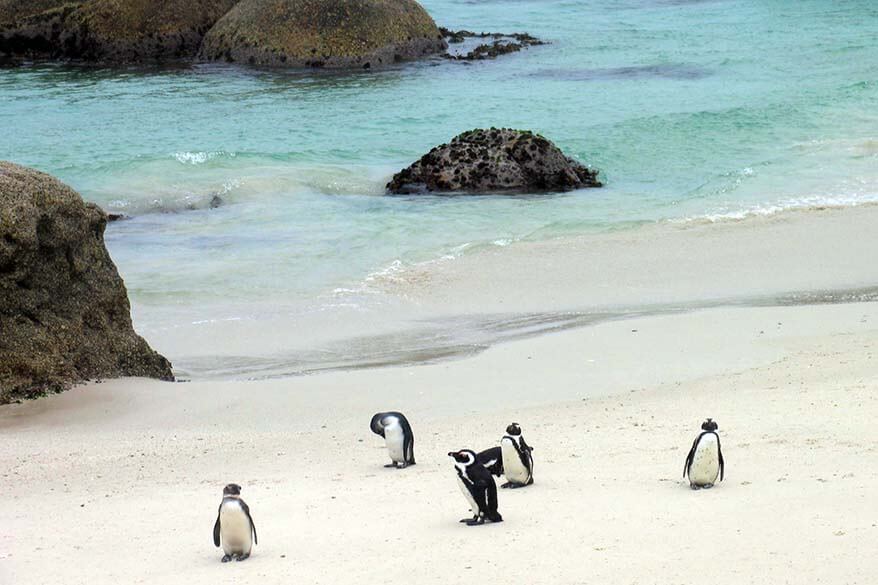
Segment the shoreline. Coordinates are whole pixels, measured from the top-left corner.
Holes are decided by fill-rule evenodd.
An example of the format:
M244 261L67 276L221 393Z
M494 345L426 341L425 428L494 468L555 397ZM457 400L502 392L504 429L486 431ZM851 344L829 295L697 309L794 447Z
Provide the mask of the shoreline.
M711 307L863 301L874 299L878 265L868 259L878 257L878 205L853 208L815 210L715 224L645 226L631 230L534 242L484 249L442 262L428 262L367 279L372 292L343 293L326 299L326 307L303 311L256 302L243 313L236 310L187 323L183 313L169 313L175 319L158 326L135 302L133 312L137 329L174 363L181 377L199 379L270 378L328 370L394 366L474 355L498 343L634 315L673 313Z

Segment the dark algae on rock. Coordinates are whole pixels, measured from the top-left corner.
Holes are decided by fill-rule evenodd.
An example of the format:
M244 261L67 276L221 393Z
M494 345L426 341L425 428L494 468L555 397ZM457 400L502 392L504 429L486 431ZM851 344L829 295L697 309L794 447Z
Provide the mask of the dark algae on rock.
M459 61L471 61L493 59L501 55L517 52L532 46L543 45L547 43L527 33L489 33L485 32L477 33L466 30L454 31L444 28L440 28L440 32L450 45L462 44L474 41L479 43L465 51L447 51L443 56L448 59Z
M442 192L515 194L565 191L589 187L602 187L597 171L589 168L562 153L551 141L530 131L491 128L470 130L453 138L450 143L435 147L410 166L397 173L386 186L388 192L395 194Z
M0 404L63 390L76 383L95 378L126 376L143 376L173 381L171 364L133 331L126 288L106 249L103 238L108 216L96 205L84 202L74 190L49 175L0 160Z
M53 0L0 0L0 56L11 58L59 59L110 64L140 63L191 59L195 57L208 30L235 4L237 0L90 0L73 1Z
M205 38L201 52L202 59L275 67L352 68L373 69L442 52L447 46L433 20L423 7L413 0L243 0L214 26Z

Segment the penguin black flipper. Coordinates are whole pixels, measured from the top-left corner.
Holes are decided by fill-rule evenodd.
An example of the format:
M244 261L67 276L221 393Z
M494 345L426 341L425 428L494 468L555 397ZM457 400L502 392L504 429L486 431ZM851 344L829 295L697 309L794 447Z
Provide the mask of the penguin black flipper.
M477 454L477 462L487 469L493 475L499 477L504 473L503 465L502 452L502 448L498 446L484 450Z
M218 510L218 515L213 530L213 538L215 546L219 547L221 543L220 538L221 527L220 522L220 511L223 505L220 505L220 510Z
M519 438L520 445L514 443L515 447L523 466L529 470L531 470L531 466L532 460L529 450L524 442L523 438Z
M724 477L724 459L722 454L720 441L718 433L714 433L717 439L717 448L719 464L720 474L720 481L723 481Z
M694 441L692 446L688 454L685 462L683 475L684 479L687 476L689 468L693 461L697 446L701 438L703 433L698 435Z
M258 539L254 522L253 522L249 507L243 500L240 500L240 504L248 519L250 523L251 529L254 539L254 543L258 545Z
M414 435L409 422L405 416L400 413L395 412L390 414L397 416L404 433L404 438L405 436L403 451L405 459L405 463L408 465L412 465L416 464L413 452L414 442Z
M496 483L494 481L492 477L489 484L486 488L486 500L487 506L485 510L487 518L493 522L498 522L502 521L502 517L498 512L498 499Z
M525 450L529 452L533 452L533 447L529 446L525 441L522 435L520 438L520 444L523 450Z

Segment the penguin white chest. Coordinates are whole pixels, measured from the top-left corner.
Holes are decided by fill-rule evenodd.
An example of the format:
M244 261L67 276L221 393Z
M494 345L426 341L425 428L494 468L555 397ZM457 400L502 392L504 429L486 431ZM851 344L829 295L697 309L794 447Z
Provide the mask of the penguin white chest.
M508 438L501 439L501 449L503 461L504 473L508 481L517 484L524 484L528 482L530 473L527 467L524 465L512 439Z
M690 483L696 485L701 486L709 484L714 484L719 474L719 451L717 437L713 434L705 434L698 443L690 466L688 471Z
M405 463L404 445L405 439L403 427L398 422L394 422L384 428L386 446L388 450L391 460L396 463Z
M459 475L457 479L459 487L462 493L466 499L469 505L471 510L474 515L480 515L480 510L477 504L464 481Z
M245 553L249 553L251 549L251 527L249 519L238 501L231 500L223 503L220 513L220 531L222 547L226 555Z

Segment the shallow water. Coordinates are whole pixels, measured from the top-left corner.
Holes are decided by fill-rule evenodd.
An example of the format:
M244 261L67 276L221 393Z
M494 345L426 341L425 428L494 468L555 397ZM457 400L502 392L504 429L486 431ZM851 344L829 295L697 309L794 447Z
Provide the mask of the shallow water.
M271 320L278 306L287 314L332 313L334 320L390 301L370 291L370 279L408 266L522 241L626 228L656 221L732 217L811 205L851 205L878 199L878 7L871 1L696 0L472 1L427 0L424 4L440 25L479 31L528 32L552 43L493 61L467 64L435 60L367 73L249 71L221 66L122 70L38 66L0 70L0 157L54 173L108 210L134 216L108 227L107 243L128 285L138 327L153 339L169 327L225 319ZM383 197L383 186L392 173L463 130L490 125L528 128L544 134L572 155L600 169L608 187L558 195L521 197ZM220 208L208 208L215 194L224 201Z

